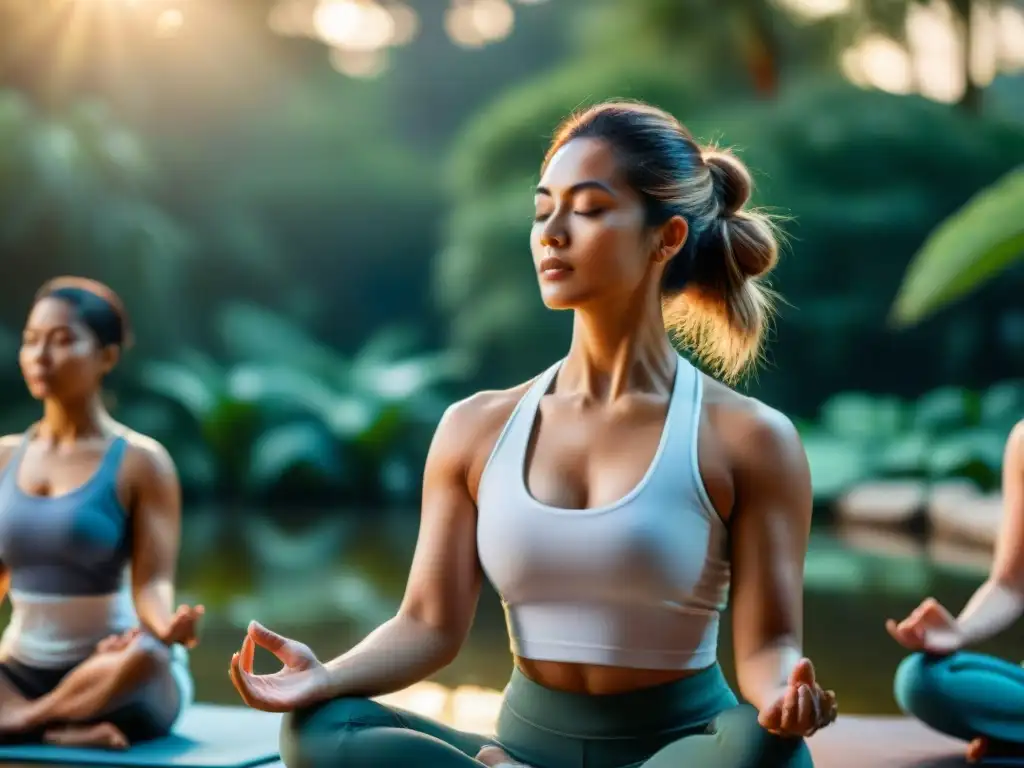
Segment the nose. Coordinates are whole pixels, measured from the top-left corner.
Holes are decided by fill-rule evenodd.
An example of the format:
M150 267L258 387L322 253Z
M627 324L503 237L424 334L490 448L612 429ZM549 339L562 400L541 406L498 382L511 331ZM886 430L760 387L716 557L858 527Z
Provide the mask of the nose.
M547 227L542 233L540 239L540 243L543 247L559 249L565 248L568 244L568 234L561 228Z
M37 362L43 361L49 357L49 352L48 345L41 343L34 343L23 348L23 352L30 361Z

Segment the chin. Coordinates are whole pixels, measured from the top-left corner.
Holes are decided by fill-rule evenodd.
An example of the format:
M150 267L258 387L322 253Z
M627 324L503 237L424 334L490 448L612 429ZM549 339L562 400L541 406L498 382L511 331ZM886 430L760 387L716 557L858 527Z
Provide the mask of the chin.
M578 308L582 302L582 298L577 291L566 290L560 286L557 288L546 287L541 289L541 297L543 302L548 309L555 310L570 310Z
M38 400L44 400L52 396L52 389L45 385L34 385L28 387L28 390L33 399Z

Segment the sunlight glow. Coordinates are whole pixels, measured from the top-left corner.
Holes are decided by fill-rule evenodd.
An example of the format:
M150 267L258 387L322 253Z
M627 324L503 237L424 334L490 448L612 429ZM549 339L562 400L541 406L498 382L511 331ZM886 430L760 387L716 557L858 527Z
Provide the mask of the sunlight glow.
M502 693L496 690L474 686L461 686L453 690L433 682L421 682L403 690L378 698L381 703L401 708L419 715L431 718L460 730L485 735L493 734L502 700Z
M389 12L382 6L374 2L365 2L358 0L328 0L319 4L314 13L313 19L314 27L319 37L331 46L345 50L362 51L374 51L384 47L391 43L395 30L395 21Z
M514 12L507 0L454 0L445 15L445 28L452 40L458 45L469 48L475 48L507 38L514 26Z
M777 4L784 9L792 13L797 17L811 21L815 21L847 13L852 9L852 0L776 0Z
M156 21L156 33L158 37L171 37L177 34L183 25L184 21L184 15L179 9L168 9L161 12Z
M419 17L411 6L400 0L278 0L268 12L267 23L272 31L282 36L305 37L321 41L331 49L330 60L336 70L353 77L373 77L386 70L386 49L409 44L416 36L420 27ZM444 17L444 28L454 43L467 48L478 48L507 38L512 32L515 21L515 12L510 0L451 0ZM513 0L520 5L537 5L547 0ZM835 2L839 0L816 0L820 2Z
M980 86L989 85L1000 71L1010 71L1024 67L1024 10L1008 4L999 5L980 3L974 5L971 24L970 59L964 67L966 52L962 27L949 5L942 0L934 0L930 3L910 6L906 19L906 45L876 33L867 34L841 54L840 61L844 74L853 82L864 87L871 87L897 94L917 93L936 102L953 103L962 97L967 87L965 70L969 70L972 81Z
M382 49L367 50L363 51L340 48L333 48L330 53L330 61L334 69L340 73L355 78L370 78L380 76L387 68L388 59L386 50Z

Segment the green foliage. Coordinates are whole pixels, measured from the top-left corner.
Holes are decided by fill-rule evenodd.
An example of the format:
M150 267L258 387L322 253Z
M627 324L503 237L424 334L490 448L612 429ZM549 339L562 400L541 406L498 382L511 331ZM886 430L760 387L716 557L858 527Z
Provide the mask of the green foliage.
M815 498L827 502L860 482L877 478L916 478L932 481L956 477L970 479L986 492L999 487L1004 444L1011 429L1024 411L1024 382L1012 381L999 384L981 393L958 388L940 388L911 403L892 396L876 396L853 392L836 394L822 406L817 421L799 426L811 467Z
M929 314L970 292L1024 255L1024 165L1011 172L994 185L981 191L960 210L937 228L911 263L893 308L893 319L899 326L907 326L920 321Z
M173 360L144 362L139 372L140 385L157 401L137 404L127 420L139 429L144 421L149 432L169 445L191 490L237 499L300 498L342 493L351 501L382 501L414 492L408 479L417 473L428 438L446 402L436 391L443 384L465 377L472 370L465 355L447 352L419 353L416 335L403 328L383 329L351 357L344 357L284 319L254 305L229 305L220 316L219 330L231 364L222 365L193 350ZM173 404L175 411L188 418L189 429L172 419L157 420L142 411L161 407L156 403Z
M0 90L0 208L4 213L0 225L0 244L10 262L19 262L19 270L9 276L26 293L55 272L80 272L83 261L90 263L92 275L115 284L158 289L149 293L150 316L141 319L141 330L159 339L173 330L166 320L169 306L164 299L181 273L182 261L193 252L194 243L184 227L155 201L158 174L145 146L99 101L82 100L57 113L45 113L16 92Z

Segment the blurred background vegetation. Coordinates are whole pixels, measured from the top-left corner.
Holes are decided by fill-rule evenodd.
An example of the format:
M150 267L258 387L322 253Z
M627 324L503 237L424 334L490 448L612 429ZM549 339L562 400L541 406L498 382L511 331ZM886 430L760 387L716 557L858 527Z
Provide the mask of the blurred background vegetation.
M785 411L800 425L811 461L821 518L906 523L941 516L943 529L989 547L1004 441L1024 406L1024 37L1024 2L1013 0L282 0L0 0L0 347L1 429L19 433L36 415L15 364L20 329L36 286L55 274L83 274L107 282L125 298L140 341L110 384L115 416L166 444L178 464L188 502L182 583L223 612L225 646L195 658L217 681L200 681L201 696L231 699L221 669L236 626L257 613L320 633L336 652L340 628L324 621L324 606L365 630L399 598L415 531L420 475L428 441L444 405L472 391L522 382L565 351L571 318L542 309L528 252L532 185L552 127L573 108L610 96L646 99L674 112L701 138L737 148L756 173L757 203L788 216L789 245L773 284L787 299L772 337L767 366L742 389ZM809 589L862 589L903 578L893 611L921 597L935 571L891 568L825 538L809 571ZM472 645L451 680L499 687L508 665L499 614L486 621L487 648ZM869 685L845 711L891 709L886 668ZM328 589L321 577L328 561L344 569ZM315 597L285 601L298 588Z

